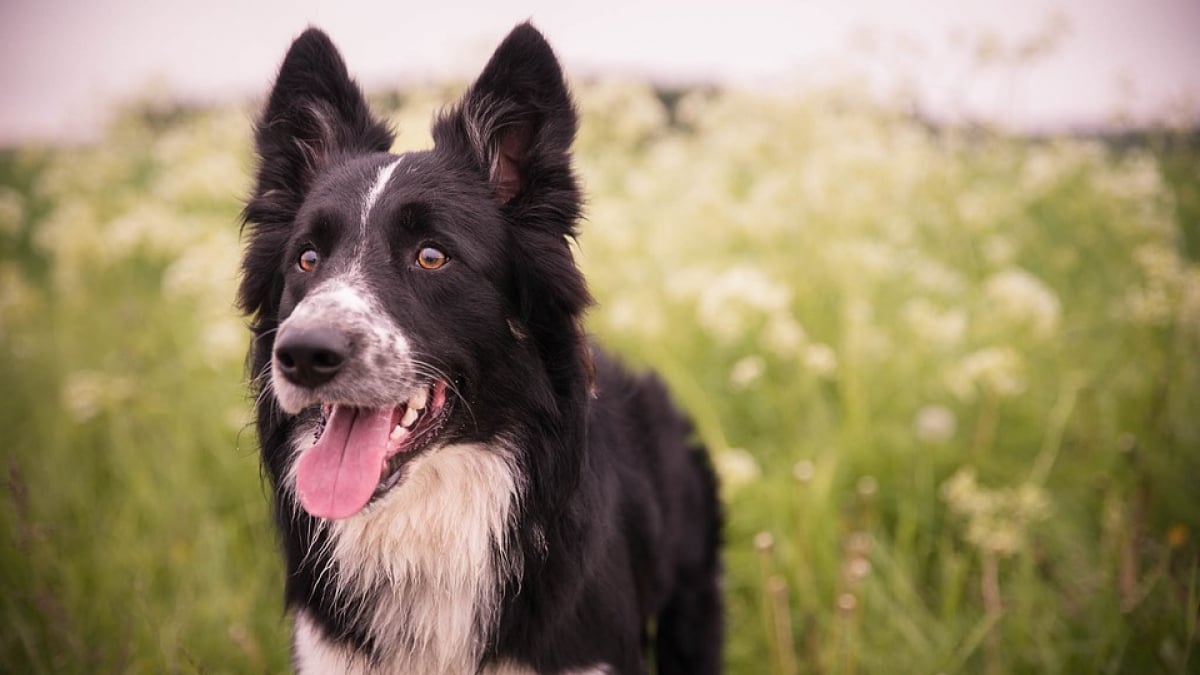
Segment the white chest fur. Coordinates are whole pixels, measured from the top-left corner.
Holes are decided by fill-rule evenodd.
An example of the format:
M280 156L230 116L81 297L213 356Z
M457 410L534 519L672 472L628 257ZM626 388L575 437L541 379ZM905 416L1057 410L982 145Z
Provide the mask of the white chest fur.
M372 663L325 639L319 627L303 611L297 614L294 632L295 662L300 673L400 673L457 674L474 672L486 636L483 631L496 620L499 582L520 564L513 551L504 551L505 534L522 487L510 453L503 446L456 445L437 449L413 461L402 484L357 516L341 521L322 521L331 535L331 556L338 567L338 595L369 597L374 602L367 616L357 618L368 630L378 651Z
M345 650L326 641L306 614L302 612L296 617L295 642L297 664L300 674L374 675L378 673L422 673L427 671L417 670L393 670L393 668L405 668L408 662L386 666L372 667L356 659ZM488 666L479 671L478 675L541 675L527 666L509 661ZM598 664L589 667L561 672L555 675L615 675L615 671L605 664ZM420 664L411 664L420 669ZM473 671L466 670L459 672L468 673Z

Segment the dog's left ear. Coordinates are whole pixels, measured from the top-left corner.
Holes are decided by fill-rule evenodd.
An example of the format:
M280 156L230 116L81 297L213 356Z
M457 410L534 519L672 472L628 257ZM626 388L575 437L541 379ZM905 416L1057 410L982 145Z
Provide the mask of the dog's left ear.
M518 206L530 193L553 203L564 197L578 208L578 195L570 167L570 147L576 133L577 117L558 61L544 37L527 22L514 28L497 49L479 77L460 102L436 120L433 130L435 145L470 161L489 181L495 200L501 204ZM576 214L571 214L566 227L571 228ZM564 189L570 194L555 194Z

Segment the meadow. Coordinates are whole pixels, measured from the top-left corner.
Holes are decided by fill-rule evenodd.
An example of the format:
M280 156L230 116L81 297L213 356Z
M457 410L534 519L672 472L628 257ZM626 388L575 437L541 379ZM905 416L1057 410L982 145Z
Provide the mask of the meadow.
M1196 673L1200 569L1200 147L1194 132L1164 129L1124 138L1022 137L982 127L937 127L844 89L785 95L731 91L661 92L633 83L592 83L577 87L583 121L576 160L590 198L577 252L597 299L588 329L632 366L660 370L696 423L723 480L729 673ZM282 578L245 387L243 361L250 334L233 305L240 251L238 214L251 172L249 107L191 108L143 100L119 114L100 142L76 147L18 147L0 151L0 429L0 671L15 673L274 673L288 670L288 620L281 610ZM431 88L376 97L400 132L396 150L427 147L430 115L457 90Z

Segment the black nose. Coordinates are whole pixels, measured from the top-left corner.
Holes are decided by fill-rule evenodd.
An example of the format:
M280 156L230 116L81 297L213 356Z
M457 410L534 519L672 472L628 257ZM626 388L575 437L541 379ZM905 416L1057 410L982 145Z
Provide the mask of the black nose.
M325 327L287 330L277 338L274 350L276 367L286 379L297 385L312 388L328 382L344 366L349 350L349 344L344 334L337 330Z

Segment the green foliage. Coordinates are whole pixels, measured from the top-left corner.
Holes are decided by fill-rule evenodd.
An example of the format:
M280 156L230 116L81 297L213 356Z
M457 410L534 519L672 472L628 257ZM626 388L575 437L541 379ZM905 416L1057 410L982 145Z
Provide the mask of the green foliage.
M728 91L662 95L637 85L596 84L579 87L583 118L577 161L590 198L578 253L599 303L589 318L592 332L633 364L661 370L714 454L725 498L730 673L975 672L1183 672L1196 667L1197 567L1195 478L1200 475L1200 248L1200 154L1192 138L1168 135L1123 147L1068 137L1032 140L995 133L934 129L841 91L786 97ZM287 669L288 626L280 606L282 578L257 459L242 366L248 336L233 306L238 256L238 201L250 184L249 113L231 109L128 113L94 147L10 149L0 158L0 424L7 430L0 497L0 662L8 672L279 672ZM445 92L424 91L386 98L404 150L425 145L427 120Z

